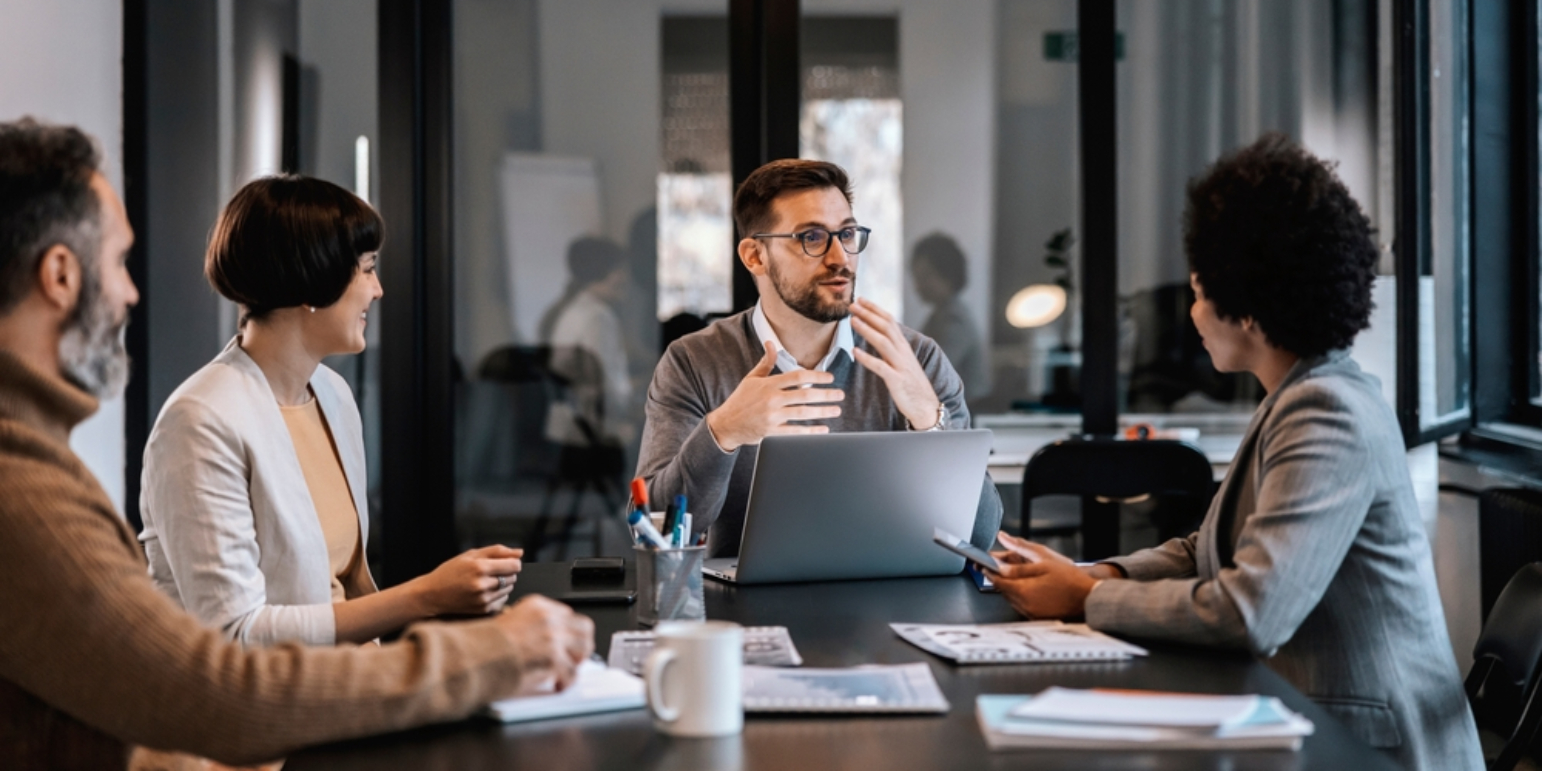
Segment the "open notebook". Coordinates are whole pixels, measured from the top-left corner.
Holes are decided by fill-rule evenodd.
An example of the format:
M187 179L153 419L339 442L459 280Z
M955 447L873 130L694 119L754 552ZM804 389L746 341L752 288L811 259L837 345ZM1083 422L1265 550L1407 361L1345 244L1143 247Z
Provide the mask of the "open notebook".
M488 716L506 723L531 721L576 715L642 708L645 704L645 689L643 680L621 669L610 668L596 661L588 661L580 665L577 680L567 689L559 693L509 698L494 702L483 710Z

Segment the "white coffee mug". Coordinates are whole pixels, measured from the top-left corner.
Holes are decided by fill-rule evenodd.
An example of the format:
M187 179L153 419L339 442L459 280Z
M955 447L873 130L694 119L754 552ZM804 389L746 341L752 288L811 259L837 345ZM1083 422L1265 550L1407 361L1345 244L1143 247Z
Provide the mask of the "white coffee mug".
M684 737L712 737L739 734L743 725L742 667L743 653L743 630L738 624L719 621L699 622L663 622L655 628L656 642L644 668L648 703L656 730L670 735Z

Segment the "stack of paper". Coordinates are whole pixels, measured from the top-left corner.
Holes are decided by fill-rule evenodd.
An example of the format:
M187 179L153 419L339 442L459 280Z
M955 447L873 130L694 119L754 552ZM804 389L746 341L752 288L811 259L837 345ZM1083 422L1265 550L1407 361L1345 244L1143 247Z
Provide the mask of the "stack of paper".
M988 745L993 749L1018 748L1084 749L1299 749L1303 737L1313 733L1313 723L1288 709L1277 698L1254 695L1222 696L1131 691L1076 690L1051 687L1037 696L985 695L977 697L977 716Z
M1065 624L1056 620L982 625L891 624L891 628L906 641L924 650L963 664L1087 661L1120 661L1148 654L1145 649L1119 640L1092 629L1085 624Z
M645 705L645 687L641 679L621 669L609 668L595 660L580 664L575 682L562 692L511 698L498 701L486 706L485 713L495 719L505 722L522 722L584 714L640 708Z

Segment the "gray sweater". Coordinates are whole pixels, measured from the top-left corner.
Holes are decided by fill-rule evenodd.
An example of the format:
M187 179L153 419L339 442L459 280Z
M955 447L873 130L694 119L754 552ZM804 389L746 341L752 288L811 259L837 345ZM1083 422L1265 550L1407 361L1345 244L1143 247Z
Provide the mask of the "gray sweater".
M645 422L637 475L647 481L650 501L662 501L682 493L688 496L695 531L708 529L710 556L737 556L758 447L744 446L729 454L721 451L706 424L705 416L724 402L765 353L753 326L750 310L722 320L672 343L655 369L647 397ZM822 421L832 432L907 431L907 421L895 406L884 383L876 374L852 362L842 351L830 367L835 386L846 390L841 417ZM948 412L947 429L967 429L970 421L961 380L936 343L912 329L902 329ZM982 548L990 547L1000 523L1003 507L988 474L982 479L981 494L971 541ZM854 345L877 355L865 340L856 335Z

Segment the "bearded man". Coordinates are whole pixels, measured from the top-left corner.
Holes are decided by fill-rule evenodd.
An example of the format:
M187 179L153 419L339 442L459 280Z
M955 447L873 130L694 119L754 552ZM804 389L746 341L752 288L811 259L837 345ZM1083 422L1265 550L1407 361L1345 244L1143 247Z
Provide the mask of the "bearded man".
M77 129L25 120L0 124L0 492L0 734L0 769L128 768L131 746L192 753L231 764L270 760L303 746L464 717L494 699L566 685L592 650L593 623L552 600L529 596L497 617L455 624L427 623L410 626L400 641L382 646L244 648L200 624L153 585L139 543L98 483L67 445L70 430L123 388L129 373L121 333L139 296L126 266L134 236L123 205L100 171L101 157L92 140ZM199 767L192 758L141 756L136 763Z
M899 324L888 312L855 294L859 257L871 233L854 218L848 175L834 163L806 160L779 160L757 169L740 186L733 201L739 258L754 277L761 299L753 309L728 317L672 343L657 366L648 393L638 475L646 480L651 500L667 500L678 493L689 496L695 532L708 531L711 557L736 556L759 442L767 436L835 432L965 430L970 424L961 379L935 341ZM1002 515L1001 502L988 476L984 476L971 541L982 549L990 547Z

